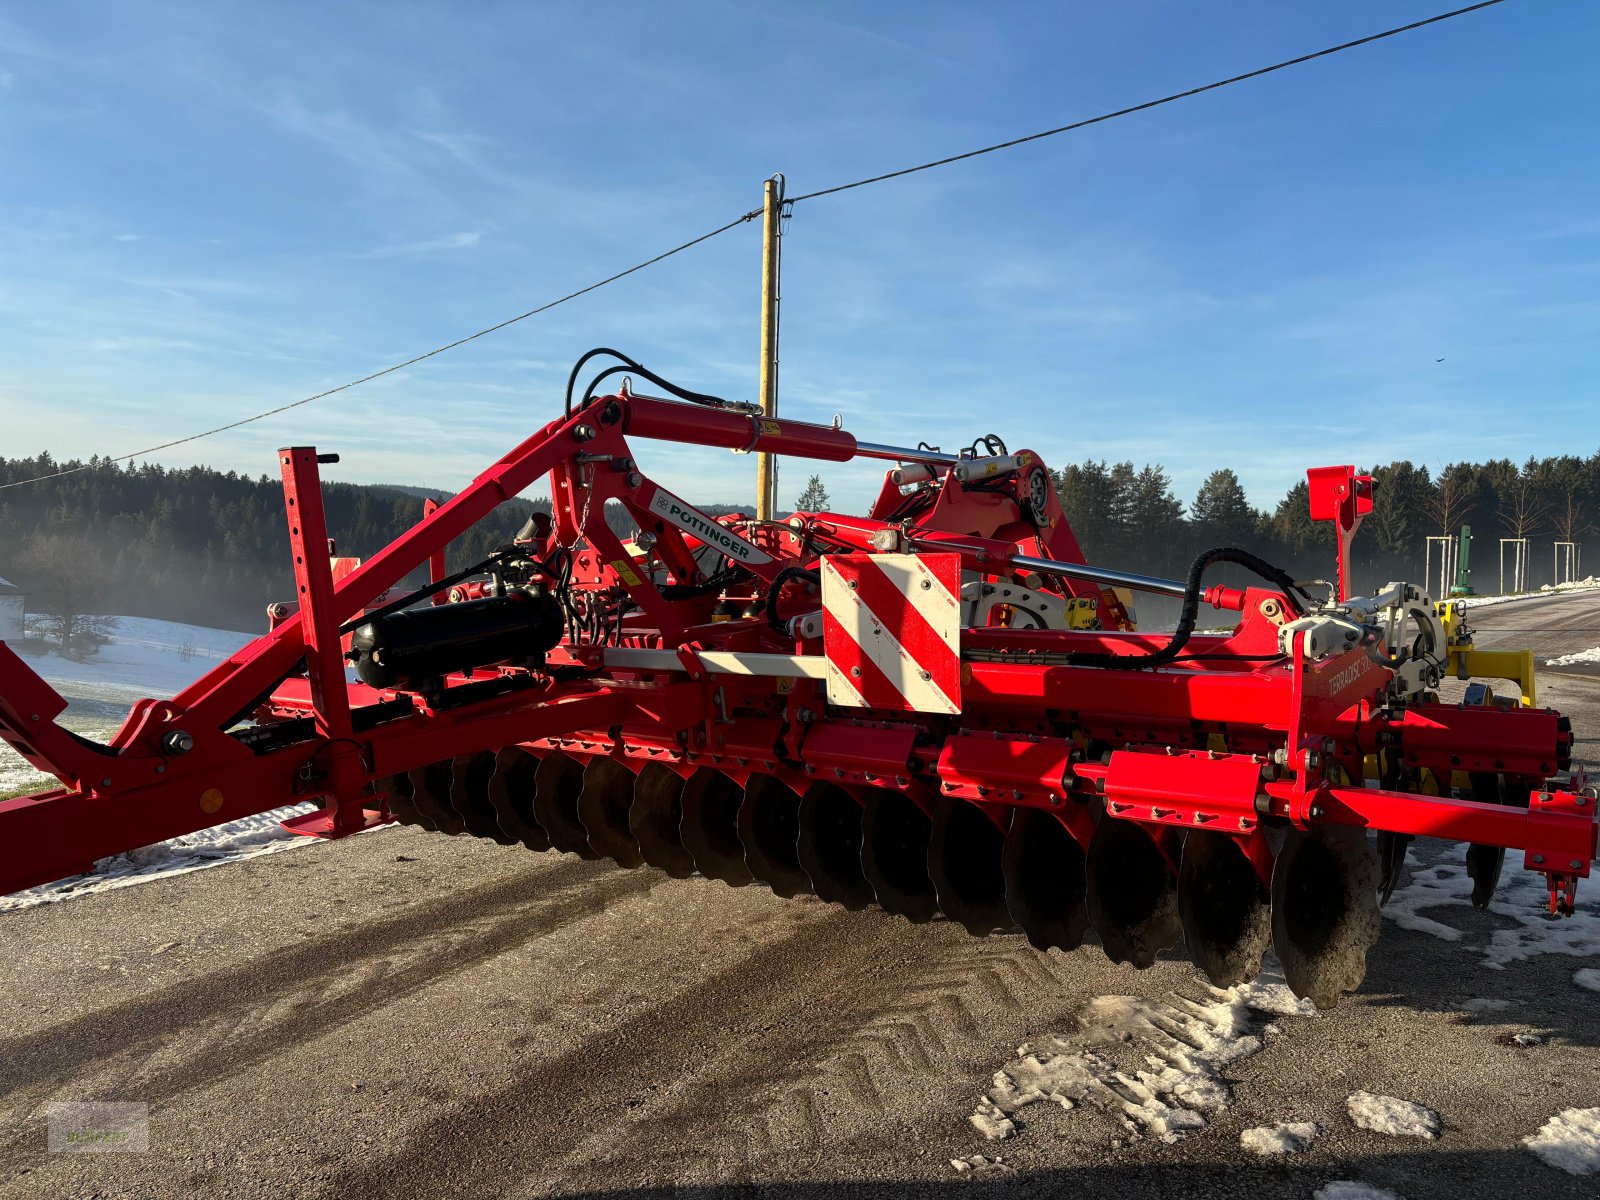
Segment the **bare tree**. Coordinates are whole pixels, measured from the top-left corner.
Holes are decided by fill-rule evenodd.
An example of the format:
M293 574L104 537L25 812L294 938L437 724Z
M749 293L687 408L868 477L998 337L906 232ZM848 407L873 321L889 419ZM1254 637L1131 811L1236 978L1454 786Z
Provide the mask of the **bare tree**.
M1525 539L1538 530L1548 511L1548 507L1531 472L1525 469L1517 474L1516 479L1499 492L1498 519L1512 537Z
M1595 527L1589 522L1581 495L1582 477L1575 472L1563 476L1558 482L1556 499L1551 512L1551 524L1559 541L1576 542Z
M1437 526L1441 535L1449 535L1457 528L1472 507L1475 489L1464 479L1463 474L1455 465L1441 471L1437 484L1428 492L1422 506L1427 515Z
M56 639L63 654L81 656L92 654L115 627L115 619L92 611L106 602L109 594L109 566L102 552L84 535L61 531L35 533L18 562L28 579L32 598L43 611L40 623L48 637Z

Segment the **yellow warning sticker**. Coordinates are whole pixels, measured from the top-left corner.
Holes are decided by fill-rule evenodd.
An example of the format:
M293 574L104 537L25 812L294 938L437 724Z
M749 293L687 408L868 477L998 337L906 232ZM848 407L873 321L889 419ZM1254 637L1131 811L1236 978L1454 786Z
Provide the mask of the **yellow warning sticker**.
M765 436L770 435L778 435L782 433L782 427L779 421L764 419L759 421L759 425L760 433Z
M643 582L638 574L634 571L631 563L626 559L612 560L609 565L627 586L638 586Z

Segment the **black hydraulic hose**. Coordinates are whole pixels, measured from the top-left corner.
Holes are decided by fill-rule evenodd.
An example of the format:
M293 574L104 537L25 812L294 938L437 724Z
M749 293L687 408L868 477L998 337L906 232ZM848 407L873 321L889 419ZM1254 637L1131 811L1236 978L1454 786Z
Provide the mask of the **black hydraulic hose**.
M607 356L619 359L626 358L618 351L604 347L598 347L587 352L578 359L570 373L565 395L565 415L570 418L573 411L573 393L577 379L583 367L595 357Z
M1242 566L1277 586L1292 603L1297 589L1293 578L1281 569L1247 551L1232 547L1218 547L1202 552L1193 562L1188 574L1180 615L1173 636L1165 646L1147 655L1080 654L1070 657L1073 665L1109 668L1146 669L1167 665L1177 658L1193 633L1202 597L1202 580L1207 569L1218 562L1229 562Z
M352 632L362 625L401 610L418 600L437 593L511 557L517 556L518 551L509 549L493 554L484 560L437 581L432 582L398 599L363 614L341 626L339 632L341 636Z
M578 376L584 365L596 357L607 356L617 360L624 366L609 368L591 382L580 404L580 408L593 397L594 389L602 379L625 370L632 371L662 388L672 395L689 402L709 406L724 406L727 402L722 398L681 388L646 368L640 363L614 349L601 347L591 350L582 356L573 367L567 387L565 412L569 419L573 412L572 394Z
M778 598L785 584L793 579L802 579L811 584L820 587L821 579L819 571L795 566L789 566L782 569L775 575L767 591L764 604L765 614L769 625L782 636L787 636L787 631L777 613Z

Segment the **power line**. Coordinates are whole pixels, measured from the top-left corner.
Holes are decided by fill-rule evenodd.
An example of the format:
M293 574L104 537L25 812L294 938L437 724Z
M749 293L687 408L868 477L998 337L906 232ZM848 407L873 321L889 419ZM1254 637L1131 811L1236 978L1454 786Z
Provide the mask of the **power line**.
M1505 0L1485 0L1471 5L1283 61L1245 73L1062 126L922 164L807 193L785 201L785 212L794 204L925 171L1109 121L1219 89L1497 5ZM762 215L762 210L756 210L622 271L538 307L398 363L302 399L239 420L152 447L102 460L109 463L122 462L168 449L246 425L328 397L401 370L561 305L669 258ZM84 465L0 485L0 491L92 469Z
M823 189L792 198L788 201L790 205L913 174L1073 131L1151 109L1249 80L1494 6L1505 0L1483 0L1478 3L1280 62L1228 78L1051 129L918 165Z
M101 460L102 463L122 462L198 440L282 413L353 388L406 368L564 304L700 244L762 215L762 210L756 209L721 226L626 269L547 303L398 363L302 399L188 436L123 455ZM65 476L92 469L89 465L82 465L26 479L0 484L1 490Z

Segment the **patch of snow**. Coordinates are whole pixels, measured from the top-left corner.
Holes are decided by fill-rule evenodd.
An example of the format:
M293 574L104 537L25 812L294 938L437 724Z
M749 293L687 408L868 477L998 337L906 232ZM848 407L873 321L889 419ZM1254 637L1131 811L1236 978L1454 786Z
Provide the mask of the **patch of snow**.
M1527 1048L1543 1044L1545 1039L1540 1035L1529 1032L1525 1032L1512 1035L1512 1042L1521 1047Z
M1588 1175L1600 1173L1600 1107L1567 1109L1545 1123L1537 1133L1524 1139L1524 1144L1549 1165L1573 1175Z
M1594 968L1583 968L1574 973L1573 983L1582 988L1593 991L1600 992L1600 969Z
M1242 1131L1240 1137L1241 1147L1261 1157L1283 1156L1306 1151L1321 1129L1314 1122L1297 1122L1250 1128Z
M1391 1136L1419 1137L1430 1140L1437 1138L1442 1127L1438 1113L1420 1104L1393 1097L1377 1095L1366 1091L1357 1091L1347 1098L1347 1111L1352 1121L1360 1128Z
M1578 909L1571 917L1555 917L1548 913L1548 891L1541 874L1520 869L1516 853L1510 853L1491 907L1497 916L1513 919L1515 927L1493 930L1487 942L1473 947L1481 950L1485 967L1501 971L1510 963L1543 954L1560 954L1586 958L1600 958L1600 908L1580 895ZM1447 941L1463 941L1468 930L1435 917L1421 915L1424 910L1456 910L1477 916L1471 905L1472 884L1463 862L1441 863L1427 868L1408 853L1411 875L1409 883L1396 891L1383 911L1386 918L1405 928L1430 934ZM1472 922L1481 928L1481 918Z
M143 883L159 878L187 873L216 865L291 849L315 840L283 830L279 821L315 809L308 802L255 815L97 861L92 872L0 897L0 912L14 911Z
M955 1158L950 1160L951 1166L959 1173L981 1173L1006 1172L1011 1170L1000 1157L989 1158L981 1154L975 1154L964 1158Z
M1313 1191L1313 1200L1404 1200L1396 1192L1357 1181L1340 1180L1331 1182Z
M1556 667L1580 665L1600 664L1600 647L1595 647L1575 652L1543 660L1546 666Z
M1050 1101L1069 1111L1087 1102L1117 1114L1132 1140L1152 1136L1170 1144L1205 1127L1214 1114L1226 1108L1231 1094L1222 1074L1227 1066L1262 1049L1261 1016L1315 1016L1315 1005L1295 998L1279 977L1227 989L1205 987L1201 1000L1172 993L1164 1002L1129 996L1100 996L1087 1005L1072 1035L1046 1035L1017 1047L1017 1057L999 1070L968 1120L989 1140L1001 1140L1017 1133L1016 1114L1033 1104Z

